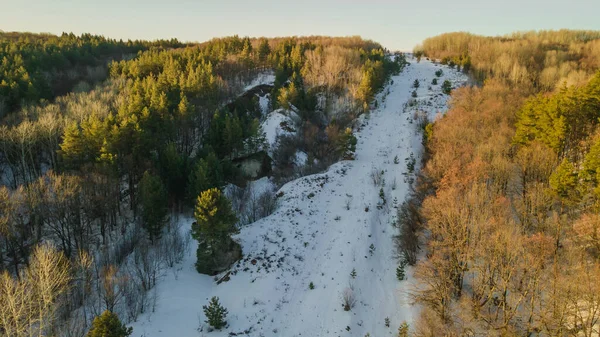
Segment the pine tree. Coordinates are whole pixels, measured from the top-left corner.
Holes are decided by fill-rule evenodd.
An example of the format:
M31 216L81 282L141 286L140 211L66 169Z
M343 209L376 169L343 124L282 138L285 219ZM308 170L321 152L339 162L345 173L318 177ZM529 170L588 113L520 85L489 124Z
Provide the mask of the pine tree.
M373 98L373 85L374 81L373 74L372 70L368 69L363 70L363 74L358 90L358 97L363 103L363 108L367 111L369 104Z
M398 337L408 337L409 335L409 325L405 322L403 322L400 326L398 330Z
M418 79L415 79L414 83L413 81L413 87L415 88L419 88L420 84L419 80Z
M219 302L219 297L212 297L210 301L208 306L203 306L203 310L207 319L205 322L209 324L212 327L218 330L226 326L226 317L228 313L227 309L222 306Z
M212 188L203 192L198 196L194 214L196 221L192 225L192 237L199 241L197 252L197 259L196 267L199 273L214 274L219 271L214 268L221 268L223 264L232 263L241 255L240 245L231 239L231 235L237 231L236 225L237 219L231 208L230 202L222 193L218 188ZM229 253L230 257L223 257Z
M265 62L271 52L271 47L270 49L269 43L267 39L264 38L260 40L260 41L258 49L258 53L259 61L261 62Z
M442 90L444 94L449 95L451 93L452 89L452 85L450 81L449 80L445 80L442 85Z
M148 233L150 240L154 243L161 235L168 211L167 204L167 194L161 181L160 177L154 175L147 171L146 170L140 182L140 200L142 208L141 216L142 220L142 224Z
M438 83L438 82L437 78L434 78L431 83L433 85L437 85Z
M291 82L288 87L284 87L280 89L279 94L277 97L278 102L281 107L286 109L290 109L292 104L296 103L298 96L298 91L295 83Z
M237 219L234 212L232 211L230 202L222 193L218 188L212 188L203 192L198 196L194 214L197 224L192 229L192 236L195 238L204 237L213 239L217 239L228 236L236 232L235 225Z
M223 168L221 163L214 152L210 151L206 157L199 160L193 168L189 178L189 195L194 201L202 192L212 188L220 188L224 185Z
M60 145L60 154L66 166L70 168L75 168L82 164L83 156L85 148L84 147L83 139L80 128L76 122L71 122L65 129L62 142Z
M549 180L550 186L555 193L562 199L572 199L576 194L577 176L575 166L571 162L564 158L561 163L555 170L551 175Z
M407 260L403 255L400 260L400 262L396 270L396 275L399 281L401 281L405 279L405 268L409 262Z
M353 134L351 128L346 128L344 132L340 138L338 148L339 153L344 160L353 160L356 149L357 139Z
M93 320L91 328L86 337L126 337L131 335L133 329L122 324L117 315L107 310Z

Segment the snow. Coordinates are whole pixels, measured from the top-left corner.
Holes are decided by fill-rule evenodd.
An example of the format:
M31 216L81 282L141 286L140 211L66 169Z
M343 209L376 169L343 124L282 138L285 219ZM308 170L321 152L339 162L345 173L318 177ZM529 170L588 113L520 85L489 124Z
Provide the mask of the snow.
M275 77L274 73L270 72L266 72L261 74L260 74L251 82L245 87L244 91L247 91L257 86L262 85L274 85L275 81Z
M308 156L305 152L301 151L297 151L295 155L295 159L294 161L296 166L300 167L306 165L307 163Z
M269 112L270 94L267 94L263 96L261 96L257 94L257 95L259 99L259 106L263 115L265 115Z
M432 118L445 108L448 96L440 95L441 85L433 86L431 91L427 89L438 66L425 60L418 63L413 59L410 64L377 98L380 107L358 121L356 160L336 163L324 173L303 177L288 183L280 189L277 210L271 215L244 227L236 237L243 246L244 259L231 268L231 280L217 285L212 277L198 274L194 268L196 243L192 244L189 253L176 271L165 276L157 285L158 303L155 312L143 315L133 325L133 336L158 337L226 336L236 334L251 336L366 336L395 336L402 321L411 322L419 310L408 302L406 291L413 281L410 267L407 271L408 280L399 282L394 274L397 265L392 237L397 231L392 225L395 214L394 206L401 203L409 192L405 161L412 153L419 164L422 145L414 115L418 110ZM209 332L202 309L212 296L219 296L221 304L229 310L228 327L220 331ZM278 123L291 118L277 111L270 114L263 126L270 143L274 141ZM380 186L374 186L371 173L382 171L385 181L383 188L388 204L378 208ZM357 303L349 312L342 309L342 293L351 288ZM467 81L464 76L444 66L444 75L440 80L450 79L456 86ZM421 83L416 104L405 108L413 90L412 84L417 77ZM269 186L270 182L264 178L254 184ZM188 229L193 220L185 217L182 222ZM385 327L384 320L388 316L391 327ZM309 282L314 282L315 290L309 290ZM400 160L400 164L393 163L396 155ZM349 276L356 269L356 279Z
M269 155L275 149L278 136L291 135L295 133L295 123L293 118L295 114L293 111L282 109L277 109L267 115L265 119L261 124L262 129L265 132L266 140L269 145Z

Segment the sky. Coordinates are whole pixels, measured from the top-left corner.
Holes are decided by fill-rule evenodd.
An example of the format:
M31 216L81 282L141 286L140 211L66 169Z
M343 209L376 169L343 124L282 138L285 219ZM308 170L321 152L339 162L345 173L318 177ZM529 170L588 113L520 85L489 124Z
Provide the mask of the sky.
M200 42L216 37L235 35L256 37L261 36L323 35L338 36L358 35L378 42L389 49L408 51L427 37L434 36L444 32L465 31L485 35L502 35L517 31L566 28L600 30L600 0L404 0L373 0L369 1L347 0L278 0L36 0L0 0L0 30L9 31L47 32L57 34L65 32L98 34L117 39L144 39L177 38L183 41Z

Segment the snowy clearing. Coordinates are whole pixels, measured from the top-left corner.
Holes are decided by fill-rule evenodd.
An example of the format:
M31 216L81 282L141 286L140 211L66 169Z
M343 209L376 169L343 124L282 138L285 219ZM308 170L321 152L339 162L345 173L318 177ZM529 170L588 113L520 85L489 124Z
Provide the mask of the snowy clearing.
M378 97L378 108L358 121L356 160L340 162L331 166L326 172L297 179L280 188L279 205L274 214L244 227L236 237L242 245L245 258L232 266L230 280L217 285L212 277L198 274L194 268L196 244L194 240L182 264L164 276L157 286L158 305L155 312L143 315L133 325L133 336L157 337L236 336L365 336L368 332L372 337L395 336L402 320L411 323L416 311L407 300L405 291L411 282L411 270L406 271L410 280L399 282L395 274L397 263L392 238L397 231L392 225L396 211L394 207L403 201L409 189L410 176L407 172L406 162L413 153L418 166L422 146L417 119L425 113L432 121L437 112L445 110L448 96L441 94L441 83L448 78L456 88L467 80L466 76L446 67L438 85L428 88L439 66L425 60L419 63L409 57L410 64ZM218 296L222 305L229 309L228 327L220 331L209 332L202 309L212 296ZM275 110L263 127L271 144L275 135L268 133L288 117ZM344 311L341 300L344 292L353 296L357 302L350 311ZM414 79L419 79L418 97L409 105ZM190 228L192 219L184 217L181 221L185 228ZM383 182L376 186L373 177L382 173ZM380 187L385 192L385 205L380 197ZM385 317L390 318L390 328L385 325ZM351 277L353 268L357 276ZM308 289L312 281L314 289Z

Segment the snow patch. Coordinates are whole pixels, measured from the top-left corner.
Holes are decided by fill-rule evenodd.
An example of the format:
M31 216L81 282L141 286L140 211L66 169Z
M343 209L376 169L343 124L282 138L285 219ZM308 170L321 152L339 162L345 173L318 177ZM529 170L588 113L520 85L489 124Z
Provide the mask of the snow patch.
M274 85L275 81L275 77L274 73L270 72L265 72L267 73L262 73L260 74L251 81L244 89L244 91L247 91L257 86L262 85Z

